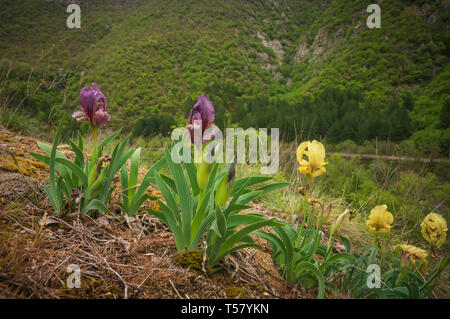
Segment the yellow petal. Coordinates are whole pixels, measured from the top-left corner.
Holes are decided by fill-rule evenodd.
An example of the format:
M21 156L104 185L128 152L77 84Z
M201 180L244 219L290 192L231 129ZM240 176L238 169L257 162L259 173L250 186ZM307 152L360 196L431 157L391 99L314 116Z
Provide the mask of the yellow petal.
M446 239L446 233L444 233L446 232L442 233L439 239L438 241L437 239L436 246L438 248L440 248L444 243Z
M315 177L317 177L321 175L326 172L326 168L323 166L321 167L320 168L315 170L312 174L311 176L314 178Z
M308 147L309 155L309 161L311 166L315 168L323 166L324 162L325 154L325 149L323 144L315 140L313 140Z
M305 151L308 146L311 143L308 141L304 142L303 142L298 146L297 151L297 159L300 164L301 164L303 160L304 162L303 155L305 155Z

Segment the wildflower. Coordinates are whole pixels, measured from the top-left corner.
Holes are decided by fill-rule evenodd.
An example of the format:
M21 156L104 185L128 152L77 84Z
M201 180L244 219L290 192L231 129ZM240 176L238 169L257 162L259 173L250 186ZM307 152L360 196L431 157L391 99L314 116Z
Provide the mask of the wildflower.
M395 246L394 245L394 250L398 248L402 250L402 257L401 262L402 268L405 268L409 266L409 262L410 260L413 266L417 271L416 262L418 260L422 262L426 268L427 263L428 253L424 250L420 248L410 245L404 244L400 244Z
M367 222L366 223L366 228L371 232L375 234L382 234L389 233L391 228L391 224L393 223L393 215L387 211L387 205L378 205L372 209Z
M232 165L230 167L228 174L224 176L218 187L216 192L215 201L218 205L223 206L226 202L231 194L233 187L235 175L235 166L236 162L234 161Z
M92 127L105 126L110 120L110 115L106 112L107 104L107 100L104 94L100 90L96 83L92 83L92 87L86 86L80 91L81 105L78 106L79 110L76 110L71 116L78 122L88 120Z
M325 159L325 149L322 143L315 140L311 141L313 142L308 141L301 143L297 149L297 159L300 165L299 169L300 173L306 175L308 179L308 185L311 179L319 176L326 172L325 164L327 164L324 159ZM303 157L306 156L307 160Z
M433 246L440 248L446 240L447 224L446 220L440 215L435 213L429 213L425 218L421 224L421 232L423 237L427 241Z
M203 144L214 139L215 135L219 129L216 125L213 124L215 118L214 107L212 103L206 96L207 95L202 94L198 99L196 103L190 112L189 117L189 123L186 127L190 134L192 143L200 144L194 139L195 135L195 132L201 132L201 143Z

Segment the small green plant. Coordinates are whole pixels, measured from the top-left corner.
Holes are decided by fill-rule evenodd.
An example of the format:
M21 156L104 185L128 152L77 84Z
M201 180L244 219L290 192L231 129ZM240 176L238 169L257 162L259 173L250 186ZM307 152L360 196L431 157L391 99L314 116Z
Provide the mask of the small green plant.
M79 133L78 142L70 141L70 146L75 155L75 161L71 161L57 149L61 137L62 125L60 124L57 130L53 145L38 142L38 146L49 155L31 153L35 158L49 165L49 183L44 183L44 189L56 212L60 213L68 199L71 200L75 190L78 195L75 201L79 203L80 209L86 213L92 210L98 210L109 213L106 205L114 188L111 186L115 175L126 162L134 152L134 150L124 152L129 139L115 145L111 156L103 156L104 149L119 135L121 130L117 131L98 143L97 136L99 126L104 126L109 121L110 117L106 110L107 103L106 98L100 91L97 85L93 82L92 87L84 87L80 93L82 106L72 115L76 121L88 120L91 125L93 134L94 144L89 158L84 156L84 141ZM109 163L104 166L105 162Z
M143 203L148 199L156 200L158 198L144 193L148 187L154 180L155 173L162 169L166 164L166 160L164 157L153 166L150 168L140 184L138 184L138 177L141 148L136 149L131 157L130 173L128 175L128 171L126 163L122 166L120 176L121 174L122 198L123 198L121 206L122 210L129 216L134 216Z
M248 188L267 181L272 177L245 177L235 181L235 163L229 164L219 173L219 163L208 163L204 161L195 164L191 162L175 162L172 158L172 154L166 146L165 151L165 157L171 176L167 176L161 173L155 175L155 182L164 197L165 202L159 201L161 211L151 210L153 214L166 224L174 236L177 250L181 251L185 249L194 250L198 248L202 239L206 236L206 251L209 266L215 271L215 265L228 254L241 248L257 246L249 235L261 227L281 225L274 219L268 219L261 215L255 214L237 214L242 210L250 207L248 203L259 196L288 185L290 183L276 183L253 189ZM194 144L194 151L202 152L205 145L212 139L203 134L207 127L214 127L214 110L212 104L203 94L191 111L189 124L186 129L192 136L194 128L193 124L194 119L203 122L202 131L202 141L200 145ZM247 225L238 230L237 226ZM226 204L231 195L232 199Z
M227 255L239 249L250 247L259 247L249 235L251 234L256 235L256 231L261 228L267 226L275 227L284 224L274 219L269 219L259 214L238 214L242 210L250 207L245 205L252 200L269 192L286 186L290 183L276 183L270 184L255 190L246 189L249 184L257 185L261 179L249 177L236 181L236 185L242 185L234 195L228 205L221 207L220 203L216 200L215 213L215 219L206 237L207 251L210 266L213 267L222 259ZM237 226L248 225L238 230Z
M369 247L363 255L357 257L357 261L353 264L348 265L347 269L348 273L344 276L340 289L347 292L354 297L359 298L382 299L420 299L431 298L433 290L440 276L441 272L445 269L449 262L450 254L448 254L442 259L437 267L427 279L419 269L402 264L402 257L394 256L390 256L384 260L384 266L381 268L382 272L379 283L380 287L369 287L367 283L373 277L373 273L367 270L370 265L378 264L379 260L376 256L378 252L374 247Z
M273 258L277 266L282 277L287 281L293 284L300 285L306 288L318 287L318 298L323 298L325 292L326 284L330 282L330 278L338 277L344 272L346 264L353 264L355 257L348 252L350 252L349 243L347 238L340 238L346 243L347 252L341 253L333 254L332 250L334 242L334 234L349 211L344 212L336 221L333 225L329 237L328 245L321 243L321 226L327 219L332 206L330 205L322 209L321 214L317 216L315 224L313 221L314 210L308 210L301 223L299 222L296 228L293 224L274 227L275 233L257 231L257 235L267 240L271 247L273 252ZM296 216L293 217L295 222Z
M329 216L331 205L326 207L318 200L310 197L311 180L325 172L325 150L321 143L315 141L301 143L297 150L297 159L300 165L299 171L307 177L307 186L298 190L305 198L305 211L301 222L295 229L294 224L274 227L275 233L258 231L256 234L267 240L272 247L274 260L283 278L289 282L308 288L318 286L318 298L324 297L326 283L334 283L330 286L339 294L339 289L355 297L380 298L429 298L441 273L449 263L449 253L442 259L437 269L427 278L428 251L408 244L391 245L390 234L394 218L385 205L378 205L373 208L366 223L367 230L375 235L373 245L367 248L360 248L358 253L351 253L351 246L348 237L340 237L347 252L333 254L335 235L347 215L353 216L352 211L348 210L341 214L331 226L329 234L328 245L321 243L320 229ZM420 225L423 238L430 244L431 255L436 257L436 250L442 246L446 240L447 224L443 217L435 213L429 213ZM377 276L378 285L369 285L369 281L373 281L373 276ZM322 211L318 214L314 214L314 207L318 204ZM378 267L380 273L375 275L369 270ZM395 254L398 250L402 251L400 257Z
M151 213L165 223L174 236L178 252L184 249L196 249L203 233L213 220L208 215L208 206L211 195L209 191L200 202L198 194L190 193L190 186L192 182L186 178L186 167L183 168L182 164L173 162L167 146L165 149L165 159L168 165L172 178L161 173L155 175L155 183L164 198L165 203L158 199L160 210L151 210ZM215 173L210 178L211 183L213 183ZM190 169L196 168L191 166Z
M246 204L258 196L286 186L288 183L277 183L264 186L256 190L249 190L248 187L267 181L271 177L246 177L236 181L235 186L239 187L239 191L230 193L233 197L229 203L222 209L215 199L215 194L218 194L218 189L224 177L227 178L227 169L217 174L219 163L214 163L207 178L207 182L203 190L198 189L197 170L195 165L191 163L182 164L173 162L170 151L166 147L165 152L165 159L172 177L167 176L161 173L154 175L155 183L163 195L165 202L158 201L161 210L151 210L152 213L167 225L174 236L178 252L184 249L192 250L199 247L201 239L208 232L207 237L209 264L212 267L227 254L244 246L233 246L239 242L252 243L248 234L261 227L269 225L277 225L276 221L257 214L236 215L243 209L250 208ZM245 224L250 224L246 228L236 231L236 227Z
M83 140L79 134L78 145L70 141L71 148L76 155L75 160L72 162L61 152L57 150L57 146L60 140L61 130L61 124L56 133L53 146L42 142L38 142L39 147L48 154L48 156L30 152L37 159L49 165L49 183L44 183L44 190L55 209L55 212L60 213L66 201L71 198L74 190L77 189L81 195L79 202L81 210L86 213L94 209L100 210L109 213L106 205L113 190L111 186L114 176L127 160L132 155L133 151L124 152L128 140L116 145L113 151L108 166L102 167L103 162L102 157L104 147L112 141L120 132L120 130L112 134L100 142L98 146L94 146L95 149L90 160L83 155Z

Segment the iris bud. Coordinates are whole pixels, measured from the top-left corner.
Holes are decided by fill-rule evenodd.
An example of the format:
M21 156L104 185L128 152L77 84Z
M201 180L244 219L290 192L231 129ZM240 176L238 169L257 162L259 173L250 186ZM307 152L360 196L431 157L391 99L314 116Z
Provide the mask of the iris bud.
M220 183L216 192L215 201L216 204L220 206L224 206L226 203L232 192L234 183L235 173L235 162L233 162L233 163L230 167L228 174L223 177Z
M212 168L212 164L203 161L197 165L197 180L200 190L203 190L206 186L208 182L209 178Z

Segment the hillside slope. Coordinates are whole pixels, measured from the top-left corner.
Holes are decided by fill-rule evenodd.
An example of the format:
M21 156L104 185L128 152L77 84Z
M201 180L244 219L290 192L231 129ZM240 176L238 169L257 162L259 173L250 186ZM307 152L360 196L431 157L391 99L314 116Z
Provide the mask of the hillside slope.
M81 3L82 28L70 30L65 27L67 1L21 0L17 1L7 0L0 3L0 58L5 58L1 69L6 73L10 61L19 62L18 83L10 78L10 91L24 91L23 83L32 68L36 85L44 80L59 85L39 87L35 103L28 103L28 111L47 121L55 113L70 114L79 101L78 92L81 87L95 81L109 98L109 106L113 116L112 125L131 129L139 118L156 118L152 133L167 133L173 124L179 123L198 95L205 91L215 103L218 123L224 125L232 121L242 125L267 126L288 122L287 126L306 129L313 138L333 136L339 141L347 138L361 140L379 137L401 140L413 135L416 142L426 143L436 139L444 150L450 139L450 133L445 115L449 108L448 1L380 1L382 24L381 29L369 29L366 25L368 1L247 1L153 1L137 0L124 2L98 0ZM380 118L410 118L395 129L395 122L378 131L370 128L381 124L369 123L341 136L335 134L350 123L356 125L368 115L359 109L380 109ZM316 119L304 115L318 109L336 112L335 116L324 121L322 112ZM337 109L355 104L350 112L358 113L351 120ZM286 103L290 119L279 116L276 111L282 109L278 102ZM275 114L267 118L256 118L252 104L263 113ZM343 122L333 128L330 123ZM300 119L309 123L306 128ZM302 103L311 103L306 108Z

